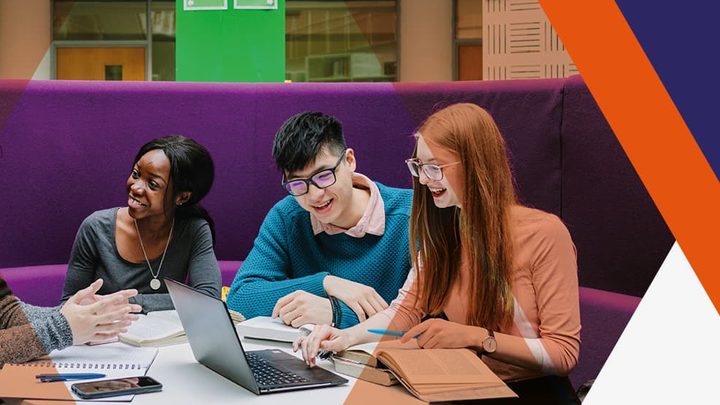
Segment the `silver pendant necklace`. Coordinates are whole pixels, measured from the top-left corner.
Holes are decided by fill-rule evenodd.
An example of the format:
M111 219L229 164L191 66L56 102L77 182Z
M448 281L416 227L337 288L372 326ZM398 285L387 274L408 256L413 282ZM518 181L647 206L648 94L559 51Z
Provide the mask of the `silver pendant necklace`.
M175 219L173 219L168 237L159 266L156 273L154 273L146 252L139 230L137 222L133 217L134 224L138 237L142 251L151 274L153 278L150 282L150 286L152 290L157 290L161 287L161 283L158 277L160 273L169 244L172 237L174 226Z

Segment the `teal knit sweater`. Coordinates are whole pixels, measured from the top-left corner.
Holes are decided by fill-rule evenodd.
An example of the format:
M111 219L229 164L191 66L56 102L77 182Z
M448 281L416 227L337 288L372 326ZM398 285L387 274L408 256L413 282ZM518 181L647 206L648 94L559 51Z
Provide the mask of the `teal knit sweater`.
M376 182L385 206L385 233L381 236L367 234L359 239L343 233L330 236L324 232L314 235L309 212L300 207L292 196L285 197L272 208L265 219L251 251L236 275L227 298L227 303L230 308L241 313L248 319L257 316L270 316L273 308L278 299L297 290L303 290L321 297L328 297L323 287L324 276L332 275L373 287L388 303L396 297L410 269L409 245L409 214L412 196L412 190L387 187ZM340 302L342 312L341 329L358 324L358 317L345 303Z

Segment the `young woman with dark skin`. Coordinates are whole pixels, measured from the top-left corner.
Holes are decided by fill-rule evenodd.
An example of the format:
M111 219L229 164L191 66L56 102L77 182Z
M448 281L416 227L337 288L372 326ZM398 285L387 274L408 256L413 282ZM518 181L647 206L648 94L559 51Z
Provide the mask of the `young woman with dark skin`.
M213 251L214 225L212 219L199 203L210 190L214 177L214 166L208 151L194 140L180 136L169 136L150 141L141 148L136 157L126 184L128 198L127 207L117 208L95 212L83 222L78 232L72 252L65 284L64 298L65 300L83 285L101 276L106 282L100 292L107 293L124 288L136 288L140 293L131 300L143 306L143 312L172 309L173 305L162 280L165 276L185 283L189 277L192 286L219 298L221 284L219 267Z

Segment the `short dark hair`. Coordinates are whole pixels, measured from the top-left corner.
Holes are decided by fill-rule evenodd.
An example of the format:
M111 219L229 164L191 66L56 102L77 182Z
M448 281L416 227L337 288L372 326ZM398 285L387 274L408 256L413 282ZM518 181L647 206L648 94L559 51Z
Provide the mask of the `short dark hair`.
M343 134L342 125L335 117L318 112L304 112L295 115L286 120L276 134L274 141L272 154L277 166L283 171L292 172L301 170L314 162L324 145L333 153L338 156L347 148Z
M180 135L171 135L151 140L141 147L134 160L135 164L147 153L153 150L162 150L170 162L170 182L173 187L172 199L184 192L191 192L189 200L176 208L176 216L188 218L197 217L204 219L208 222L214 241L215 235L214 222L208 213L199 203L209 192L214 181L214 163L208 150L194 140Z

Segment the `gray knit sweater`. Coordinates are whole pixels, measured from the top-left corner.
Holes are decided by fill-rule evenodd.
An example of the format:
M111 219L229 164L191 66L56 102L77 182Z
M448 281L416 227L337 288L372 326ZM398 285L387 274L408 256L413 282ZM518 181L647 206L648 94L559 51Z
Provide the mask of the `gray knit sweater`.
M72 251L64 286L63 300L67 300L78 291L101 277L104 282L98 294L109 294L123 289L136 288L140 294L132 300L143 307L143 312L172 309L174 308L164 283L157 291L150 289L151 274L146 262L136 263L129 262L120 256L116 247L115 232L118 207L95 212L85 219L78 231ZM186 282L209 295L220 298L221 281L220 270L214 253L211 233L208 223L202 219L176 219L172 237L158 277L161 282L163 278L170 278L182 282ZM160 266L161 256L150 260L153 269L156 273Z

